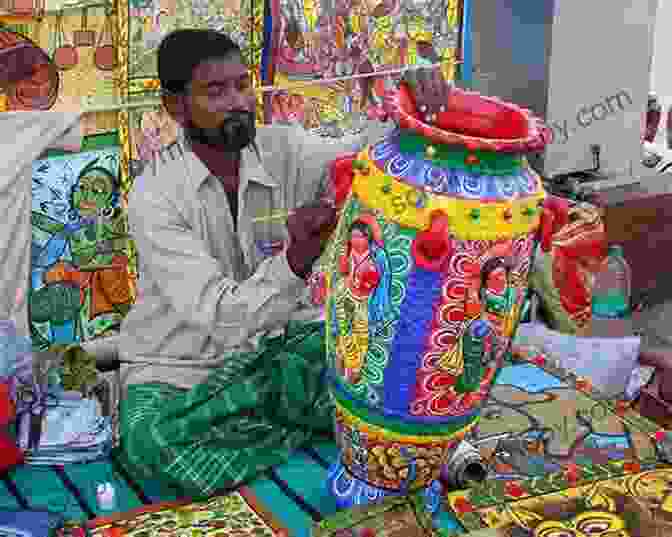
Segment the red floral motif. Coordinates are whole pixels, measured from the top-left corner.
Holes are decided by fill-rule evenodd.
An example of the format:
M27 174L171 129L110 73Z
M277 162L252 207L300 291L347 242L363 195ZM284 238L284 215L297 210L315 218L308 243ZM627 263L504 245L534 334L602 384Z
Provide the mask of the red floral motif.
M521 497L521 496L525 495L525 491L520 485L520 484L516 482L510 481L511 482L506 482L505 486L505 490L506 494L512 497L517 498Z
M550 195L544 200L544 208L548 208L554 215L554 219L553 234L557 233L569 223L569 213L570 207L568 201L562 198L556 196Z
M469 513L474 511L474 506L464 497L460 497L456 499L453 504L453 507L456 512L460 514Z
M542 211L540 225L540 247L543 252L550 252L553 236L554 221L555 217L551 210L545 207Z
M577 378L575 385L576 389L583 392L588 392L592 389L592 385L589 379L581 378Z
M436 272L440 271L445 264L450 258L453 252L453 246L448 236L450 222L448 218L444 213L437 211L431 215L431 223L429 229L418 233L412 245L412 254L416 264L423 269Z
M533 364L534 364L540 367L542 367L546 364L546 360L543 354L539 354L535 356L530 360Z
M621 400L617 401L614 408L615 412L618 416L624 416L627 412L630 406L628 402L626 401Z
M625 462L623 467L624 471L628 472L629 473L639 473L641 470L641 466L639 462L635 461L627 461L629 462Z
M575 484L580 478L582 473L581 469L578 465L574 464L569 464L565 471L565 477L570 484Z

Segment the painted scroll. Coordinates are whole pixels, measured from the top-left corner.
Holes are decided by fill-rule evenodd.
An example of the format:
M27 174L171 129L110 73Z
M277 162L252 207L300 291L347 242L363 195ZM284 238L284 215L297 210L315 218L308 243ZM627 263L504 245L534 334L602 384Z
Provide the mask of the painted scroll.
M455 63L458 53L461 30L461 0L329 0L321 3L314 0L269 0L271 4L271 21L273 38L270 55L264 65L265 85L276 85L287 89L266 98L272 112L267 111L266 120L276 122L299 122L308 128L346 123L363 113L373 115L385 89L385 79L368 77L341 81L333 84L316 84L296 89L291 87L308 81L362 75L414 65L445 62L444 74L449 80L456 77Z
M133 283L128 270L129 261L128 234L119 181L120 151L115 136L100 136L87 139L88 147L79 154L48 156L34 163L32 178L32 223L30 313L31 328L34 345L38 348L46 348L53 344L65 344L93 339L116 329L133 302Z
M158 46L165 35L174 30L182 28L209 28L223 31L233 38L242 48L249 64L256 72L261 56L263 33L263 0L216 0L212 2L205 0L129 0L127 9L120 9L120 27L127 25L128 41L128 89L130 94L146 92L158 89L158 81L156 53Z

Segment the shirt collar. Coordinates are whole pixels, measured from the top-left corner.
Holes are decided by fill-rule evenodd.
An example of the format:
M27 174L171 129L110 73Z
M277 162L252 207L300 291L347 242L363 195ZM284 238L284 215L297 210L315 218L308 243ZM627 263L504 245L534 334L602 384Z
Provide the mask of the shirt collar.
M241 151L240 176L240 184L242 189L250 182L256 183L271 188L276 188L279 186L277 181L266 171L263 165L263 151L259 148L259 156L253 148L249 146ZM183 146L184 150L185 158L187 158L193 180L194 189L198 190L209 179L214 176L204 163L196 155L191 149L183 134L178 142Z

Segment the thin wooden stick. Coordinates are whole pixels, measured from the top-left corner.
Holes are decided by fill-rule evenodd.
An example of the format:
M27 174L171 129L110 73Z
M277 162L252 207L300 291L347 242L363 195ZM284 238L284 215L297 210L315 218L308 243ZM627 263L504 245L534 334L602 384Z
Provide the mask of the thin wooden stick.
M458 65L464 62L452 60L445 60L440 62L428 65L413 65L395 69L376 71L369 73L363 73L326 79L318 79L305 81L293 82L285 86L276 85L272 86L262 86L254 88L255 92L267 93L284 92L292 91L316 85L329 85L349 80L354 80L364 78L380 77L389 75L402 74L407 72L423 70L431 70L446 64L453 64ZM151 107L161 105L162 101L157 97L147 100L132 102L118 102L106 104L87 106L83 106L83 113L93 113Z
M272 213L268 215L254 217L250 220L254 223L261 223L273 221L278 220L285 220L294 214L295 214L295 210L289 211L283 211ZM338 210L336 215L340 215L342 211Z

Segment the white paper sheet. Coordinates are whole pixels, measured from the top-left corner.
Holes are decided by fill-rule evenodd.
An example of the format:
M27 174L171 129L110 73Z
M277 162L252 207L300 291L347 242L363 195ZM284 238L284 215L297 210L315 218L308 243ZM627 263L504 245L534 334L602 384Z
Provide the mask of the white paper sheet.
M641 338L637 337L611 338L583 338L565 334L551 330L541 324L535 323L520 324L516 337L515 345L537 348L564 369L574 373L578 376L588 378L596 388L608 397L615 397L623 394L637 365Z

